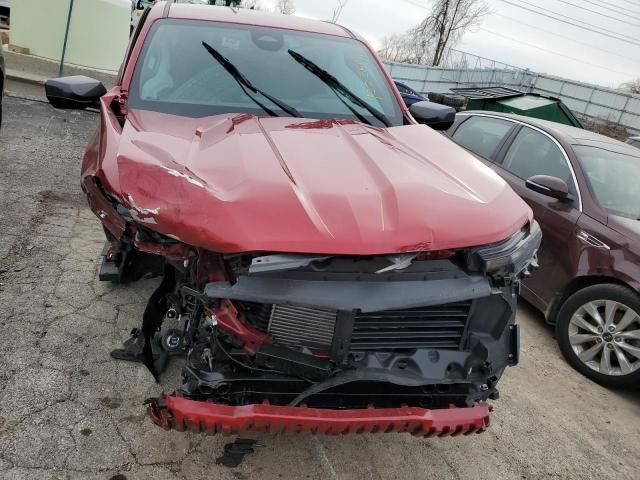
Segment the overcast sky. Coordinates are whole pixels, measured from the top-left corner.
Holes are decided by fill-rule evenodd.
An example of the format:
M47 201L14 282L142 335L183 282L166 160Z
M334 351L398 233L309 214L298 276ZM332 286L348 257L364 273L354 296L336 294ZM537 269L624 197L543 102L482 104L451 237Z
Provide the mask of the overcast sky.
M485 0L491 11L476 31L467 34L456 48L477 55L523 68L612 87L640 76L640 0ZM427 15L434 0L350 0L339 22L365 35L374 45L385 36L405 31ZM321 19L329 18L337 0L296 0L297 15ZM525 9L535 10L549 16L561 17L567 22L580 25L588 29L602 31L603 35L536 14ZM630 37L627 42L611 38L606 35ZM278 0L262 0L268 4L275 4Z

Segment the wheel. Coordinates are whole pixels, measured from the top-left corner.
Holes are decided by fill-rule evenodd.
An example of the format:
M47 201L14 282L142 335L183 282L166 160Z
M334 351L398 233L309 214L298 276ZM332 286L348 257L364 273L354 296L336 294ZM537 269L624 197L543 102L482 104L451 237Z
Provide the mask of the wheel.
M463 96L447 95L442 103L448 106L454 107L459 109L465 107L467 103L467 99Z
M442 103L444 100L445 95L441 93L433 92L429 92L428 95L428 99L433 102L436 103Z
M588 287L575 293L564 302L557 316L557 336L560 349L567 360L575 369L592 380L608 388L623 389L640 388L640 295L623 286L602 284Z

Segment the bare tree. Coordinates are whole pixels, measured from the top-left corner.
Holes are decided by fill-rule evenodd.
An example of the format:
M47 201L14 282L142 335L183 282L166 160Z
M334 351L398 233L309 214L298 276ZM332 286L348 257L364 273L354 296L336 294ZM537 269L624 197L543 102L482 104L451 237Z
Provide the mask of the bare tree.
M279 0L276 7L276 12L286 15L294 15L296 10L295 5L295 0Z
M429 16L410 31L424 51L431 50L431 65L438 66L442 63L446 49L460 40L464 33L478 25L483 17L489 13L488 7L484 0L436 0Z
M378 54L383 59L395 62L404 63L415 63L414 55L414 51L410 36L406 34L395 34L382 39Z
M461 39L464 33L478 25L482 17L489 13L488 9L484 0L436 0L430 15L424 20L403 34L390 36L383 39L379 53L381 57L387 60L413 64L428 64L440 67L445 61L448 53L453 45Z
M402 63L415 64L428 64L432 56L432 46L429 39L418 27L414 27L403 34L398 34L383 38L381 46L378 53L383 59Z
M640 94L640 78L636 79L623 84L620 88L633 94Z
M412 28L407 32L412 52L412 63L423 65L424 64L430 64L433 57L433 35L423 21L421 23Z
M349 1L350 0L337 0L337 4L335 9L333 10L331 18L328 21L332 23L337 23L344 9L347 5Z

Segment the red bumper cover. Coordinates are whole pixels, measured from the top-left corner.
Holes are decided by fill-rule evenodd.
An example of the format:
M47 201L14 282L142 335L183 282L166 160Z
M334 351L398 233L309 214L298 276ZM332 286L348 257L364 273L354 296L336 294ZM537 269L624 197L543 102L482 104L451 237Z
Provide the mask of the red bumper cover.
M422 436L438 436L480 433L486 430L489 425L491 407L486 405L466 408L435 409L431 410L413 407L382 409L373 408L356 410L334 410L299 407L274 406L267 404L256 404L237 407L187 399L163 394L161 398L149 400L148 413L153 422L165 429L188 430L196 433L205 432L211 434L236 434L250 431L277 433L282 432L324 434L333 435L353 433L373 433L404 432Z

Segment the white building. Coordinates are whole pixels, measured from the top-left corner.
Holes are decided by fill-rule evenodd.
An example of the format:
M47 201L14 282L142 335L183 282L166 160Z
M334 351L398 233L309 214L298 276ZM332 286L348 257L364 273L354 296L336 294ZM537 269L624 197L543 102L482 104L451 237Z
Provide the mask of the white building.
M70 22L67 46L65 57L65 64L79 66L111 72L116 72L120 67L129 38L131 19L131 0L74 0ZM70 5L72 0L20 0L12 2L11 15L11 49L58 62L61 58Z

